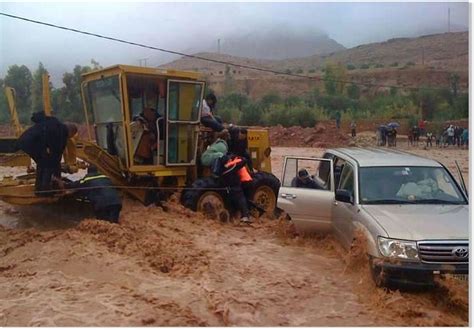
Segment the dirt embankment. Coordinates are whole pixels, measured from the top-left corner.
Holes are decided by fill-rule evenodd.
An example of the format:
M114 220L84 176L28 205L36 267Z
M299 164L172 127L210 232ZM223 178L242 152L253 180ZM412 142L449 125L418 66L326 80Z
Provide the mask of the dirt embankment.
M285 147L309 147L318 148L335 147L349 144L350 138L343 129L337 130L334 122L325 122L323 123L318 123L315 127L301 128L303 127L295 126L286 128L280 125L269 128L270 143L272 146Z

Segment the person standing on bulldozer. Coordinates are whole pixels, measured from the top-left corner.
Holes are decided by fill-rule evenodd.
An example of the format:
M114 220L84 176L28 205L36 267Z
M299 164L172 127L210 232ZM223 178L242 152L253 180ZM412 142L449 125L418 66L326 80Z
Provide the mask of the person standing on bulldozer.
M18 139L17 144L17 148L23 151L31 157L36 162L36 170L35 193L40 196L48 196L53 194L53 177L60 178L61 174L61 159L68 139L73 137L77 132L77 127L73 124L64 124L56 118L52 116L47 116L44 111L33 113L31 119L34 125L26 130Z

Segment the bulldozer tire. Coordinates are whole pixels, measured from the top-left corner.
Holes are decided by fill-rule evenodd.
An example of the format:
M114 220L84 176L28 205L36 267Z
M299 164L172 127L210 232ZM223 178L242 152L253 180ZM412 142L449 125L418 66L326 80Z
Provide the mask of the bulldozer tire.
M217 189L221 187L217 180L211 177L206 177L194 181L190 188L183 191L182 196L182 202L184 206L194 211L208 213L210 208L214 209L215 212L218 213L225 208L225 191Z
M279 192L280 186L280 181L277 177L270 173L264 172L258 172L253 175L253 188L251 194L251 201L260 207L264 209L267 214L272 214L275 212L277 203L277 197Z

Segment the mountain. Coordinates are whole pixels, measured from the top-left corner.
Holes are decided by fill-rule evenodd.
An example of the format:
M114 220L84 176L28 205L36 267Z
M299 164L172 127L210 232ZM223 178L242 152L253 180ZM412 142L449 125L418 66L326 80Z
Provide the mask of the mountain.
M469 32L452 32L448 33L429 35L413 38L396 38L381 42L362 45L342 51L327 55L316 55L301 59L291 59L277 63L278 67L289 70L300 68L304 70L309 70L313 69L320 70L327 61L338 62L348 65L349 64L359 67L362 65L385 67L398 63L398 66L403 66L407 64L422 65L444 70L465 71L468 69L469 54Z
M289 28L275 27L267 30L262 29L255 32L248 33L244 35L225 38L221 38L221 53L229 55L254 59L261 59L280 60L284 59L305 57L317 54L321 55L343 50L346 48L323 33L311 29L299 30Z
M348 79L368 83L409 86L413 87L424 86L444 87L449 86L449 78L452 73L457 73L460 78L460 88L466 91L468 86L469 50L469 32L453 32L412 38L396 38L381 42L362 45L328 54L281 60L257 59L212 53L200 53L196 55L209 59L273 70L280 72L288 72L312 76L317 79L303 79L237 67L229 66L231 76L236 92L245 93L253 98L258 98L271 92L276 92L282 95L301 95L321 85L322 70L327 62L340 63L347 67ZM201 72L214 91L220 95L224 92L226 65L192 58L182 58L159 67Z

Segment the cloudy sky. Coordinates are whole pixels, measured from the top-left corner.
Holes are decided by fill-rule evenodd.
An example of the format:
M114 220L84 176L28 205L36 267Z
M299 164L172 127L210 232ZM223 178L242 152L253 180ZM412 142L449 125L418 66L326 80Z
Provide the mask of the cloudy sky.
M274 27L322 31L345 47L353 47L361 44L380 41L395 37L406 37L446 31L448 6L451 10L451 23L454 28L469 26L469 4L465 3L323 3L114 3L0 3L0 12L16 15L151 45L180 51L195 50L212 44L214 40ZM86 65L93 58L103 65L122 63L138 65L140 58L148 58L147 65L157 65L172 59L160 53L38 25L0 16L0 77L5 74L10 64L25 64L33 70L41 60L54 76L52 81L58 81L63 70L70 70L74 64Z

